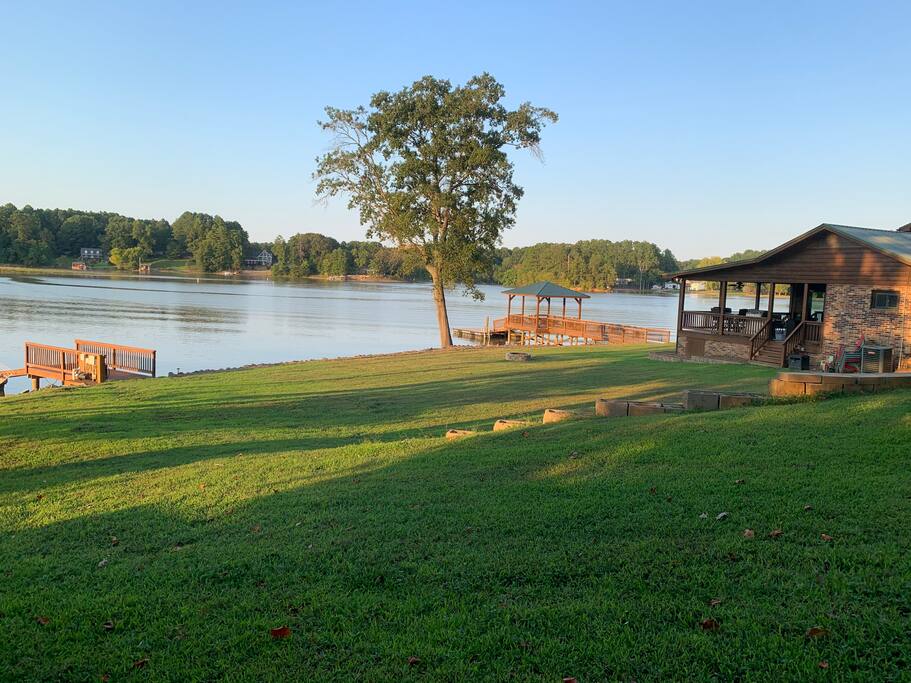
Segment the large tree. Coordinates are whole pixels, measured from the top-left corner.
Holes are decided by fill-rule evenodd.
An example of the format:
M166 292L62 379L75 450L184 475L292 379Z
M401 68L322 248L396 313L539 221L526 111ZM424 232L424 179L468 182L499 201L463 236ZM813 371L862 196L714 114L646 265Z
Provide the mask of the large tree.
M526 148L538 155L541 131L547 121L557 121L555 112L526 103L511 111L502 104L506 90L486 72L461 86L428 76L397 92L379 92L373 96L368 107L345 110L328 107L321 127L333 135L332 149L317 160L317 195L323 200L341 193L349 197L349 208L358 210L368 235L417 253L432 280L441 346L452 345L444 288L460 282L476 298L483 297L475 286L476 275L489 272L503 232L514 224L517 203L524 191L513 181L513 165L506 154L509 148Z

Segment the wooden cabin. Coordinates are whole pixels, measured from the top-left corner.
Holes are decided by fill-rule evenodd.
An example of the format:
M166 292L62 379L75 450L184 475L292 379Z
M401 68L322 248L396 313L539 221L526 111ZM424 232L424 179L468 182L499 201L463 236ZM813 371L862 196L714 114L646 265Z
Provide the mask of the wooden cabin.
M823 224L756 258L679 272L672 277L680 283L677 329L677 353L684 356L759 362L783 368L793 352L809 355L811 370L836 361L841 350L854 349L862 338L870 347L879 346L889 350L891 370L911 366L911 224L895 230L881 230L830 224ZM717 299L710 294L686 297L687 291L698 291L692 283L718 283ZM730 306L729 296L746 291L751 298L746 305ZM777 290L779 297L768 295Z

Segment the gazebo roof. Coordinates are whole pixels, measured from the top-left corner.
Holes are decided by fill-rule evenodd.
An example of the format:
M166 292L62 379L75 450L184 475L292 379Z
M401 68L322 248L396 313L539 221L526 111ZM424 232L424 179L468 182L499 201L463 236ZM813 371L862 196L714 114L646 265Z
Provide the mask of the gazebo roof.
M547 281L542 281L521 287L503 291L502 294L524 296L535 296L539 298L590 298L589 295L566 288Z

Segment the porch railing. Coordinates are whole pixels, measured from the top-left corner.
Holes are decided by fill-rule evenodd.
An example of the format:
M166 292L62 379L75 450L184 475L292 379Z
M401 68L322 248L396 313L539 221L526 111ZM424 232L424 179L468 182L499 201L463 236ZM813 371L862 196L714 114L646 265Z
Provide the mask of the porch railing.
M697 311L683 311L682 327L683 331L695 331L710 334L719 334L746 337L754 337L766 324L769 319L759 316L744 316L724 313L723 322L719 329L719 322L720 314L715 312Z
M765 321L762 326L751 338L750 359L755 358L762 346L770 339L772 332L772 319L761 319Z

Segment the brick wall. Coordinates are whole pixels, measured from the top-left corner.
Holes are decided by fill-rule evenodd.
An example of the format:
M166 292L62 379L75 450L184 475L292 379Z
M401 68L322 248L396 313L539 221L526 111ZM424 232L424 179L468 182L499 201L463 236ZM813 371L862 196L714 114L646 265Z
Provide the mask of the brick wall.
M741 343L731 343L720 341L710 340L705 342L705 356L713 358L733 359L736 360L749 361L750 349L750 345Z
M826 289L823 329L823 356L835 356L841 344L852 350L862 333L868 341L892 347L895 363L899 362L898 354L904 340L902 367L907 367L911 362L911 292L910 286L895 288L900 294L899 308L892 310L882 310L870 309L872 289L894 289L855 285L830 285Z

